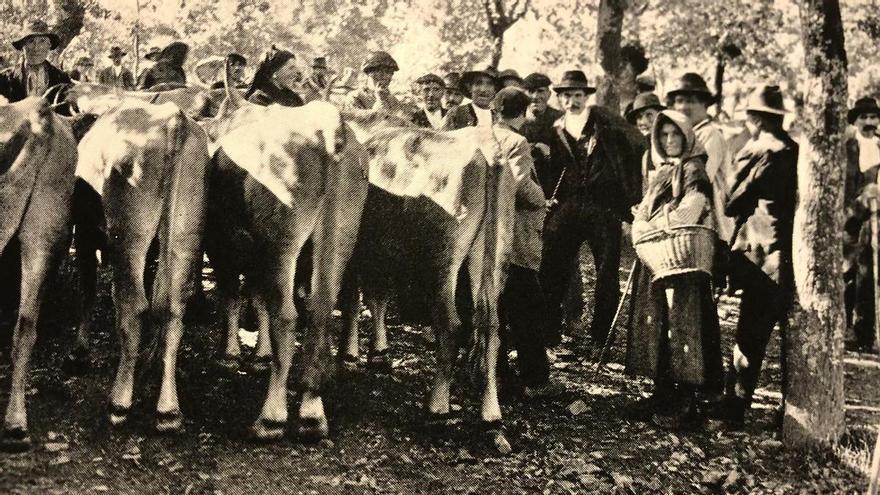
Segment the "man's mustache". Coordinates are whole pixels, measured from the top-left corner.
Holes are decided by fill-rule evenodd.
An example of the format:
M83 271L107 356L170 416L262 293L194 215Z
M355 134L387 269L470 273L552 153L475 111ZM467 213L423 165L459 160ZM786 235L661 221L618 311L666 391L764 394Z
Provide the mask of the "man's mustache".
M865 125L864 127L864 131L868 132L872 132L877 130L877 126L873 125Z

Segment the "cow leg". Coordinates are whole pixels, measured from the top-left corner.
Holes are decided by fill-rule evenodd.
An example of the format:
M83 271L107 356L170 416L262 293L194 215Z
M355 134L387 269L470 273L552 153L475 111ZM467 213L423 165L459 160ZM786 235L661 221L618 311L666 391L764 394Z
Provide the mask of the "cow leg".
M254 373L263 373L268 372L271 366L273 349L272 344L269 313L264 300L256 294L250 300L256 314L257 328L258 333L254 358L250 365L250 371ZM294 306L296 309L296 302Z
M351 370L355 369L359 362L359 331L358 327L359 319L360 302L357 277L350 268L344 275L339 297L339 305L342 315L342 344L340 348L340 358L342 366Z
M37 336L36 326L41 302L45 289L50 256L46 250L33 247L23 241L21 251L21 287L19 312L13 333L12 350L12 361L13 365L10 396L6 411L2 446L5 451L22 451L28 449L30 445L27 423L26 404L27 381L32 350Z
M144 283L144 269L151 240L148 236L131 240L128 246L115 248L113 278L113 297L116 310L116 327L119 335L121 351L117 370L110 394L110 410L109 417L111 424L118 425L125 422L132 404L135 369L140 343L143 319L148 307Z
M441 277L436 299L434 303L433 319L436 331L436 354L437 368L428 402L429 423L444 423L449 420L450 412L450 391L453 375L453 366L457 353L457 342L455 338L455 333L461 324L456 310L455 299L457 280L457 268Z
M390 296L385 290L377 293L367 301L371 312L373 324L373 337L372 348L368 355L367 367L374 371L382 373L390 373L392 368L391 360L388 353L387 329L385 320Z
M283 437L287 419L287 383L293 355L295 322L297 315L293 300L294 265L298 249L288 248L277 251L270 257L271 261L265 274L267 280L259 283L258 293L265 294L267 306L270 315L269 322L273 353L273 359L270 374L268 390L260 415L252 426L252 432L258 440L274 440Z

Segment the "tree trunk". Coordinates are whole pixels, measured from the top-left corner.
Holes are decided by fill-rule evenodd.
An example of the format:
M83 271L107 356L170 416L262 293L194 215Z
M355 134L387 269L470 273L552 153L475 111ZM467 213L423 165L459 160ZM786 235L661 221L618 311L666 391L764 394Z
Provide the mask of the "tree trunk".
M60 43L55 52L61 54L74 38L79 35L84 24L85 11L85 7L82 0L54 0L54 9L59 21L55 26L55 32L60 38Z
M844 171L839 162L844 155L842 139L846 124L844 118L847 100L847 65L839 0L799 0L806 73L802 77L806 89L803 121L804 131L798 168L800 200L795 217L793 248L795 278L799 307L795 308L794 325L786 340L789 351L788 382L783 431L784 443L792 448L832 445L844 431L844 393L843 338L845 319L843 310L842 249Z
M718 54L716 61L715 79L714 82L716 97L716 108L719 115L723 110L723 84L725 68L725 59L723 54Z
M620 96L616 90L621 73L622 66L620 58L621 34L624 14L627 4L626 0L600 0L598 15L597 38L597 57L605 75L597 83L597 89L596 100L599 105L605 106L615 111L620 111Z
M497 70L503 53L503 41L504 43L503 33L499 36L493 36L492 41L491 62L491 66Z

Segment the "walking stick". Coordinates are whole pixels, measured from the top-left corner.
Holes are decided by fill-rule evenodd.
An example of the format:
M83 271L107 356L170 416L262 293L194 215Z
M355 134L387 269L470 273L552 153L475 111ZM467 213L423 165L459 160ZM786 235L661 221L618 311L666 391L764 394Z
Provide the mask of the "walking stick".
M596 368L591 378L595 377L603 367L607 353L610 349L614 339L618 319L624 304L626 297L629 293L632 287L636 265L637 261L634 261L627 279L623 293L621 297L607 336L606 337L599 355Z

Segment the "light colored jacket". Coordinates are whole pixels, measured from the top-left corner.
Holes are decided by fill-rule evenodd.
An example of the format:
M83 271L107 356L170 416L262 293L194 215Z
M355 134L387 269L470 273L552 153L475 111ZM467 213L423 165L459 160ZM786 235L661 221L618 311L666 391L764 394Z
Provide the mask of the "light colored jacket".
M528 141L513 128L504 123L498 123L493 128L500 150L501 160L510 166L517 186L515 204L515 222L511 264L536 271L540 269L543 244L542 236L546 201L543 191L537 180L537 176Z

